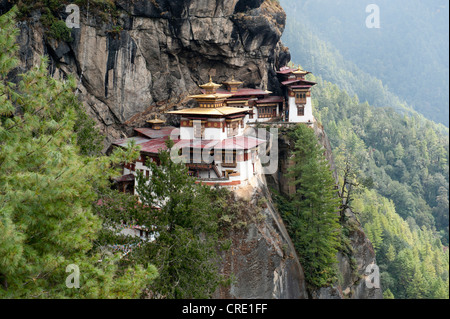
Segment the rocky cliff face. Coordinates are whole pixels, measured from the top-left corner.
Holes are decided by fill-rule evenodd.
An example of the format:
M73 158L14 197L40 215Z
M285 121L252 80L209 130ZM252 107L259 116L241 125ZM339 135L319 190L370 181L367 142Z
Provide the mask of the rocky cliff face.
M235 202L239 211L237 218L226 228L227 236L231 241L230 249L223 253L221 268L222 273L233 278L230 286L221 288L215 293L215 298L258 299L304 299L308 298L304 273L290 238L282 220L272 201L263 175L258 182L236 191Z
M106 14L99 15L97 7L81 7L81 24L79 29L72 29L73 42L56 41L48 37L40 21L41 12L37 10L33 12L20 23L21 33L19 38L21 53L22 68L29 68L37 63L40 55L48 55L50 59L50 71L53 76L62 78L70 74L79 80L80 96L88 111L96 120L107 139L106 144L120 136L122 132L131 132L131 128L142 125L156 113L164 117L164 111L182 106L188 103L187 95L198 92L198 85L207 82L210 74L217 83L227 80L233 75L247 86L273 90L278 90L275 68L285 65L289 60L289 52L279 41L284 29L286 16L281 7L272 1L256 0L143 0L130 1L117 0L114 20ZM2 11L6 10L8 1L2 1ZM66 16L63 10L58 13L63 21Z

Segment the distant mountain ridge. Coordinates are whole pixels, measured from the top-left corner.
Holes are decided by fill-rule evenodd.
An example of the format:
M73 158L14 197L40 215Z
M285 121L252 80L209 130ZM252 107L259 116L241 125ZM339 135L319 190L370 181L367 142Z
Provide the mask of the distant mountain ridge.
M448 56L449 52L448 37L448 2L440 0L426 1L416 0L412 1L398 0L388 2L384 0L376 2L380 9L381 29L368 29L365 24L368 14L365 9L370 2L355 0L346 1L324 0L281 0L281 4L287 13L287 26L282 40L290 49L294 62L301 61L303 66L326 80L334 82L351 94L357 94L361 100L366 100L371 104L377 106L389 106L402 110L401 104L407 104L429 119L448 126L449 110L449 71Z

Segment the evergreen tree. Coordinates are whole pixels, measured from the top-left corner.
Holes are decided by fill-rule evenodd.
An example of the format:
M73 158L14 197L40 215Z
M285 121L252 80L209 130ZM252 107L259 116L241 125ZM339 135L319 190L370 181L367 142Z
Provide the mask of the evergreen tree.
M296 142L293 154L293 164L290 168L288 174L296 188L296 193L291 199L290 210L284 214L290 234L300 258L308 282L313 285L319 287L329 284L334 278L335 274L336 254L339 247L340 226L338 222L340 205L335 184L329 164L324 156L324 150L319 144L313 130L304 125L299 125L290 137Z
M153 298L175 299L196 298L210 298L222 279L219 274L217 249L219 232L218 225L220 211L216 204L219 200L211 197L216 191L209 187L196 184L196 179L189 176L187 169L184 164L175 163L171 160L169 151L161 151L159 155L160 162L158 167L153 161L146 164L150 169L150 176L146 177L142 173L138 173L136 180L136 187L140 202L133 196L128 196L128 204L124 207L124 201L118 198L125 195L112 194L104 199L104 204L99 209L99 213L111 222L109 228L121 223L142 225L151 231L155 239L153 242L142 242L126 238L119 238L112 233L113 242L118 242L136 247L128 257L133 263L138 262L144 264L153 263L157 268L159 276L149 287L149 295ZM169 139L168 144L169 150L173 142Z
M107 178L113 174L112 160L119 161L118 154L110 158L103 157L95 158L81 156L74 128L77 117L78 101L74 94L75 82L71 77L62 83L48 76L46 59L33 69L18 76L14 84L8 76L18 64L16 38L18 32L14 24L14 10L0 17L0 298L122 298L139 297L143 287L151 281L156 274L154 267L143 268L139 266L120 268L117 255L103 256L95 252L94 243L102 223L92 212L92 203L96 200L95 189L107 186ZM77 265L80 272L79 289L66 287L66 279L70 274L65 271L68 265Z
M356 178L350 178L366 186L352 193L352 207L376 251L378 266L382 269L381 286L389 289L397 299L408 298L435 298L449 295L445 289L448 276L448 254L444 246L448 246L448 129L442 131L441 127L419 116L400 115L389 108L376 108L366 103L360 103L357 97L350 98L347 93L334 85L316 77L318 84L314 88L315 105L331 143L336 166L342 185L348 176L347 159L350 163ZM423 284L413 286L413 278L415 274ZM419 267L421 274L415 272L415 267ZM347 195L345 188L342 194Z

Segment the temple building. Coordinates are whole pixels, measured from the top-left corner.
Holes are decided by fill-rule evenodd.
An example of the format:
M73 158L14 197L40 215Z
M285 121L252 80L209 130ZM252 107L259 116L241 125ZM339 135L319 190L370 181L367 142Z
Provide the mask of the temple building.
M245 186L261 171L258 156L259 148L264 146L267 141L244 135L244 131L249 120L252 109L248 106L249 99L241 99L240 103L236 103L235 97L241 91L237 88L241 83L236 81L228 82L230 91L220 90L221 85L213 82L211 77L209 83L200 86L203 94L189 96L196 101L199 107L168 112L170 114L180 116L180 140L175 146L181 149L186 161L190 174L198 178L205 184L209 185L232 186ZM230 98L233 103L228 103ZM262 93L259 89L258 93Z
M258 155L261 147L266 146L266 141L250 136L245 136L244 132L252 108L241 106L228 106L226 100L234 95L217 91L221 85L214 83L211 78L208 83L200 86L204 94L189 96L199 104L193 108L167 112L169 114L180 116L180 128L164 126L162 120L155 119L148 122L151 127L135 129L136 136L112 142L114 147L127 147L128 143L133 140L135 144L141 146L140 157L135 163L124 164L123 175L117 181L119 190L135 194L135 176L138 171L142 171L145 176L150 176L150 169L144 164L149 160L157 162L159 150L167 150L166 141L169 137L175 142L174 148L178 149L180 154L189 170L189 174L197 178L199 182L208 185L218 185L224 187L237 188L246 185L256 179L262 169Z
M240 88L243 83L235 80L233 75L231 80L222 83L226 87L222 89L217 88L217 93L231 95L231 96L226 99L226 105L232 107L248 108L250 109L246 123L267 122L282 116L283 97L279 96L271 96L271 92L266 90L249 88ZM202 89L203 94L207 92Z
M285 97L285 106L284 115L285 121L293 123L304 123L312 125L315 121L312 111L311 88L317 83L305 80L305 76L311 72L302 70L299 66L298 70L287 67L285 67L280 69L277 73L279 77Z
M135 176L139 170L149 178L150 170L146 165L147 160L159 162L159 151L167 149L166 142L169 137L175 142L174 147L185 163L190 174L200 182L207 185L217 185L234 189L252 183L262 171L259 155L267 146L266 140L256 138L245 134L248 124L263 122L290 123L303 123L311 125L315 122L312 112L311 89L316 83L308 81L304 78L309 72L303 70L284 67L277 72L282 88L283 96L273 96L270 91L250 88L241 88L243 82L237 81L233 77L222 85L213 82L211 76L208 83L199 86L201 94L189 96L197 103L194 108L171 111L166 113L180 118L180 127L165 126L165 121L156 118L147 122L149 127L135 129L135 136L115 141L112 146L126 148L130 140L141 147L140 158L134 163L128 163L123 166L123 175L116 180L119 190L135 194L136 182Z
M167 150L166 141L169 137L174 140L179 139L179 129L171 126L163 126L164 122L159 119L148 121L150 127L146 128L134 128L135 136L128 138L116 140L112 144L112 148L117 147L126 148L131 141L140 146L140 156L136 162L132 163L125 163L122 168L122 173L123 175L115 180L118 190L127 193L136 194L136 182L135 177L138 171L140 171L149 178L150 174L150 168L146 166L147 159L148 160L159 163L159 154L160 150Z

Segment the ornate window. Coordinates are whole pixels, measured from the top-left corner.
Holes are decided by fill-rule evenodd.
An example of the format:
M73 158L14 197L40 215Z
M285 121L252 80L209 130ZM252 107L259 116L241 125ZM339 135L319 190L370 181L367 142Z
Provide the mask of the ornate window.
M296 92L295 99L296 104L306 104L306 92Z
M258 117L261 118L271 118L276 116L276 107L268 106L264 106L266 107L259 107L258 110Z
M297 105L297 116L304 116L305 114L305 106L303 105Z

